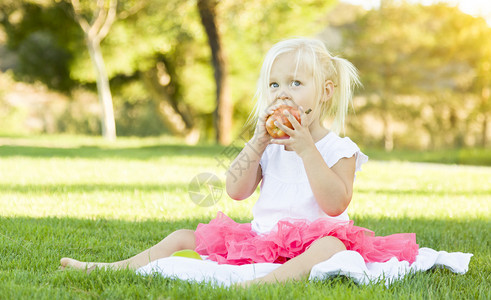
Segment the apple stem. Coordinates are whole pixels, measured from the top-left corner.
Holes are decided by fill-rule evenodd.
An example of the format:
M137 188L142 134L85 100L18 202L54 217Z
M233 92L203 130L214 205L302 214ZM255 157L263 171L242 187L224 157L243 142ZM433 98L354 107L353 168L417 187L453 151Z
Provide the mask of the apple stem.
M305 114L309 114L312 110L310 107L306 112L305 110Z

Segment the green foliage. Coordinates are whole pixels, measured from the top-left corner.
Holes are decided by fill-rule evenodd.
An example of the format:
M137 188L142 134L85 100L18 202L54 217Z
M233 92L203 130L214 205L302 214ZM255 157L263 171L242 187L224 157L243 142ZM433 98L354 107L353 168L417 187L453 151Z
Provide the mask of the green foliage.
M19 79L22 79L27 82L32 82L39 80L45 83L48 87L58 89L66 90L70 84L70 80L68 66L70 59L70 54L64 49L58 46L54 41L54 37L48 32L37 31L31 34L19 45L18 52L19 61L20 65L17 71Z
M27 1L23 1L11 6L0 6L0 10L6 16L2 24L8 37L7 46L18 54L19 61L18 66L14 69L17 79L29 82L41 81L51 88L66 91L74 85L70 77L70 66L73 56L72 52L78 44L82 44L81 35L76 32L74 23L65 13L66 6L48 6ZM14 22L8 22L11 18Z
M126 84L131 85L135 78L156 67L160 57L165 57L167 70L173 72L172 79L177 93L168 95L177 101L188 104L193 110L194 117L203 119L202 124L210 128L212 123L207 120L215 109L213 71L210 65L210 52L194 1L159 0L155 1L121 1L118 6L118 19L113 25L109 34L102 43L102 49L109 76L114 79L123 76L131 78ZM219 26L224 38L225 49L229 57L232 89L234 102L239 104L237 126L241 126L252 106L251 101L261 60L268 47L276 41L292 35L312 35L321 25L317 21L332 1L309 1L293 4L287 1L264 2L260 1L245 2L223 1L218 4ZM24 69L22 74L31 80L56 81L51 73L58 72L60 78L70 78L75 81L69 87L74 88L78 82L92 88L96 76L84 45L82 32L71 18L73 14L68 0L40 4L23 1L19 5L22 19L8 31L9 42L15 50L22 43L27 43L21 63ZM142 112L154 105L147 100L153 97L143 90L137 102L133 94L126 94L127 89L116 87L116 111L121 111L120 116L129 116L128 103L140 103ZM48 45L32 42L27 38L31 35L39 36L40 27L43 31L43 41L53 40L50 51L41 51ZM55 53L60 58L67 57L48 65L42 54ZM93 1L81 1L82 8L89 19ZM124 123L133 123L142 119L117 120L123 133L127 132ZM44 22L51 19L59 20L55 24ZM161 126L159 119L154 119L155 126ZM45 74L38 70L55 70ZM144 134L153 134L158 131L150 130ZM61 26L68 30L59 31ZM66 52L57 53L60 48ZM133 132L141 134L140 129ZM62 26L58 22L69 25Z
M302 1L241 1L225 0L218 3L217 18L229 64L230 82L234 107L234 133L239 134L253 106L252 100L260 65L265 53L274 42L293 36L312 36L318 34L335 53L348 58L359 68L364 86L358 93L363 99L355 103L355 114L347 134L369 146L420 149L451 147L485 146L485 137L490 138L483 128L490 123L491 100L485 96L491 88L491 29L482 18L474 18L444 4L425 6L399 1L386 2L380 10L365 11L352 7L334 6L335 1L306 0ZM101 46L111 82L119 133L125 135L158 135L168 131L158 110L158 102L166 100L186 108L189 117L202 127L202 135L212 136L215 89L207 39L199 19L195 1L163 0L119 1L117 19ZM43 83L66 94L75 102L79 101L73 92L80 89L95 92L95 74L86 49L83 32L74 21L72 9L68 0L48 1L9 1L0 2L0 31L5 32L7 46L16 57L15 75L18 80ZM82 107L78 117L75 111L62 115L59 129L84 133L94 132L99 125L93 122L94 113L85 114ZM151 93L145 76L157 72L164 83L157 94ZM88 18L94 1L82 0L81 4Z
M154 102L152 101L143 101L141 102L125 102L119 106L116 116L116 124L118 135L123 136L156 136L169 133L164 126L164 124L160 119L161 117Z
M27 117L28 113L25 109L16 108L11 106L7 104L0 98L0 117L2 125L0 130L0 134L4 135L17 134L27 134L29 133L23 125L22 121Z
M245 106L245 110L238 108L239 114L235 116L237 125L241 126L252 109L252 99L254 95L261 64L266 53L273 44L281 40L295 36L311 36L320 31L325 24L321 20L336 1L326 1L308 0L292 2L284 0L276 1L230 1L221 1L218 7L218 16L224 37L225 49L229 55L232 92L235 105Z
M101 124L99 116L90 110L86 105L90 104L85 101L81 100L76 100L68 103L67 106L61 115L57 117L57 122L56 126L58 131L65 133L74 134L81 133L87 135L98 135L101 130Z
M491 30L482 19L469 16L452 7L442 4L427 6L398 3L383 6L380 10L368 11L353 22L342 26L345 38L345 55L359 68L364 88L361 92L365 98L365 102L356 109L358 119L353 124L353 132L357 138L373 139L373 128L362 122L363 116L375 116L383 125L383 136L375 139L382 139L401 148L426 148L459 147L477 143L470 140L482 140L482 132L472 131L490 111L482 108L482 99L473 95L480 94L484 87L491 85L490 79L482 80L484 73L478 75L484 61L490 61L488 36L491 35ZM423 145L415 145L414 141L424 141L423 135L428 141Z

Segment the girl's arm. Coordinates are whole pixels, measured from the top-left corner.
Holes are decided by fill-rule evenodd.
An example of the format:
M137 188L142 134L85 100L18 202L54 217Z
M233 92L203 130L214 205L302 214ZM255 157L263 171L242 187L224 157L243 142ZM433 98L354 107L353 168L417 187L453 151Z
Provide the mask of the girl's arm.
M226 191L231 198L235 200L242 200L247 198L254 192L262 177L262 171L259 163L262 155L267 145L267 144L259 142L257 138L252 138L246 145L231 164L227 172L226 179Z
M229 167L226 178L226 190L229 196L235 200L242 200L247 198L253 194L262 178L262 170L259 163L262 155L267 147L271 142L271 137L267 132L265 124L266 122L266 118L273 113L273 111L286 102L276 102L267 108L258 116L258 120L253 138L248 142Z
M344 212L348 206L352 198L355 169L355 157L341 159L330 169L317 149L314 148L309 151L304 152L301 157L307 174L312 191L319 205L325 213L331 216L337 216Z
M346 209L350 202L352 197L355 168L355 157L341 159L331 168L328 167L322 156L315 146L315 144L307 126L302 124L306 124L305 119L305 114L301 108L301 116L302 120L301 125L290 113L286 112L288 118L295 129L293 130L280 123L276 125L291 137L284 140L272 140L271 142L275 144L280 144L291 147L299 156L303 162L310 185L317 202L323 211L331 216L336 216L341 214Z

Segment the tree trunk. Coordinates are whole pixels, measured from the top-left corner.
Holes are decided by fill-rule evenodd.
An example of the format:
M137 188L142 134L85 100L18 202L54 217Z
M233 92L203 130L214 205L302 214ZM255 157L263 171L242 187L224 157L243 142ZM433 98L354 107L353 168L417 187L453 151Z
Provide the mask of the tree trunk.
M482 130L481 146L485 149L488 143L488 119L487 102L488 102L491 95L491 90L489 87L485 87L482 89L481 98L481 105L483 113Z
M200 132L193 120L193 118L188 109L181 110L177 109L171 99L172 95L169 95L164 86L160 84L157 72L153 69L146 72L141 77L153 99L158 103L157 108L162 116L166 127L175 135L181 136L185 138L185 143L193 145L199 141L200 136Z
M101 106L101 119L102 133L105 138L112 141L116 139L116 131L112 97L110 89L109 82L99 43L88 36L87 37L87 41L90 57L97 74L97 84L98 96Z
M82 11L79 0L71 0L75 19L84 32L90 57L97 75L97 82L98 96L101 106L101 119L102 135L107 139L112 141L116 139L116 131L113 105L109 82L100 46L101 42L108 33L114 21L116 20L117 0L110 0L107 9L104 0L97 2L97 8L93 13L93 18L91 24L83 17L84 13Z
M488 143L488 141L487 134L488 136L487 130L488 124L487 115L488 114L484 113L484 116L482 124L482 133L481 146L485 149Z
M388 114L382 116L384 129L383 128L384 140L384 145L385 151L390 152L392 151L394 146L393 135L391 116Z
M391 152L394 146L393 137L392 119L392 115L390 114L392 106L390 102L394 97L385 93L381 93L380 95L381 107L380 105L381 111L381 116L383 124L383 138L384 148L386 152Z
M217 26L215 9L217 4L217 0L198 0L197 4L201 19L203 25L207 34L212 56L216 86L216 100L217 106L214 114L215 118L214 122L216 133L216 140L218 143L223 145L230 144L231 140L232 111L232 107L227 75L227 61L225 53L221 44L221 41Z

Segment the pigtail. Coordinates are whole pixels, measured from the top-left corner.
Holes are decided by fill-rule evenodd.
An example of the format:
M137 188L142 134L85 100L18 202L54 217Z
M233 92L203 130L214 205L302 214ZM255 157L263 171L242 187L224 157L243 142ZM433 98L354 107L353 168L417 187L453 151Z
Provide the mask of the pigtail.
M352 100L354 88L361 85L356 67L352 63L345 59L338 57L331 57L331 60L335 69L334 79L335 89L329 111L329 115L334 116L333 122L330 129L336 133L344 132L345 128L344 127L345 121L350 104L353 107Z
M349 107L352 103L353 91L356 85L361 85L358 75L357 69L351 63L345 59L332 56L321 41L310 39L303 39L302 38L285 40L276 44L268 51L262 65L256 91L254 98L256 102L253 110L246 121L246 128L253 129L256 127L260 113L264 111L269 104L271 99L268 100L269 77L274 60L280 55L286 53L297 53L297 67L301 65L310 66L316 87L316 92L319 97L317 104L313 107L314 111L319 111L319 119L322 121L327 114L333 119L331 130L338 134L342 131L344 132L344 125ZM327 80L332 80L335 85L334 93L331 99L322 100L325 91L324 86Z

